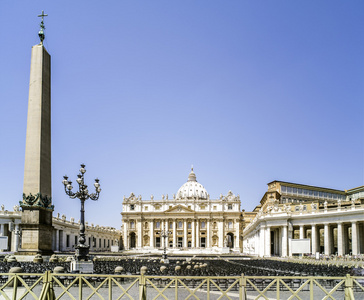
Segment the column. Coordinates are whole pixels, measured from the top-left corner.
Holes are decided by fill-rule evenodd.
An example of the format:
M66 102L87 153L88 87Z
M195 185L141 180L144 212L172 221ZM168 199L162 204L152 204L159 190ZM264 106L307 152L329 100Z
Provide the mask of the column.
M265 226L261 226L260 230L260 234L259 251L259 256L263 257L265 254L265 235L266 233Z
M340 256L342 256L344 252L343 249L343 233L342 224L340 221L337 225L337 238L338 254Z
M300 239L304 239L305 238L304 233L304 227L305 226L301 225L299 227L299 237Z
M235 231L236 241L235 245L235 249L238 249L239 251L240 247L240 227L239 229L240 225L239 220L240 219L236 220L235 225L236 226Z
M221 220L219 221L218 222L218 244L219 248L223 248L224 246L224 236L223 221Z
M348 230L348 226L344 224L343 225L343 255L345 255L349 253L349 245Z
M138 220L140 221L137 221L137 224L138 228L137 226L138 241L137 246L138 248L142 248L142 240L143 236L142 223L143 225L142 220Z
M0 227L0 236L4 236L5 229L5 225L3 224L1 224ZM7 249L0 249L0 253L1 252L5 250Z
M293 238L293 227L292 230L288 230L288 254L291 258L292 256L292 249L291 242Z
M184 248L187 248L188 245L187 242L188 233L187 228L187 220L185 219L183 224L184 228L184 232L183 245Z
M271 230L270 226L268 226L266 227L265 242L265 255L269 257L271 256Z
M210 248L211 247L210 238L210 219L207 219L206 222L207 233L206 240L206 248Z
M176 238L177 240L176 235L177 237L176 228L176 221L174 218L172 225L173 223L172 227L173 226L172 230L173 234L173 248L176 248Z
M199 220L196 220L196 248L199 248L200 246L200 224Z
M150 246L151 248L155 248L155 244L154 241L155 243L154 232L154 222L153 220L149 222L150 234Z
M328 224L324 224L324 253L325 255L329 255L331 254L330 243L329 233L330 234L329 226Z
M352 222L352 255L358 255L358 237L357 222Z
M128 221L125 221L123 225L124 232L123 239L124 237L124 246L125 250L129 250L129 244L128 229Z
M191 248L195 248L196 247L195 240L195 235L196 231L195 224L195 220L192 220L191 223L192 237L192 241Z
M14 237L15 238L14 241L14 251L17 252L19 247L20 239L20 235L19 224L15 224Z
M288 238L287 233L287 225L284 225L282 228L282 257L287 257L288 250L287 247L288 249L287 241L288 243L287 238Z
M56 251L60 251L59 246L59 231L57 228L55 231L55 249Z
M313 224L311 226L311 254L315 255L317 251L317 231L316 226L317 225Z

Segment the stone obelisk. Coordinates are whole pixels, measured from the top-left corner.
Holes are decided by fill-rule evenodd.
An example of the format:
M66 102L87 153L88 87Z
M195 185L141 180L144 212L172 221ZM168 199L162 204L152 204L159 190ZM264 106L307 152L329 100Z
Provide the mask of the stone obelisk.
M43 19L45 15L43 11L41 17L42 17L41 28L39 32L40 44L32 46L29 91L28 112L26 142L23 195L23 201L20 202L23 211L22 216L22 240L20 252L39 253L47 254L52 252L52 235L53 231L52 220L53 204L52 206L51 177L51 58L43 45L44 35L44 24Z

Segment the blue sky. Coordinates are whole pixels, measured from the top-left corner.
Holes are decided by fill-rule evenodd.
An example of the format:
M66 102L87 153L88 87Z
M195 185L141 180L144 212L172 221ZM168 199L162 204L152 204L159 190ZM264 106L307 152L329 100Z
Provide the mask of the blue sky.
M38 43L39 15L43 9L49 16L45 18L46 32L45 46L52 57L52 149L53 201L56 212L79 218L79 201L66 198L61 181L65 173L75 181L80 162L87 165L86 181L90 184L99 176L102 190L99 201L86 203L86 221L120 228L122 197L133 192L147 200L152 193L156 199L167 193L172 196L187 179L192 163L198 179L214 199L230 190L241 196L242 208L250 211L258 204L270 181L279 180L339 189L353 188L364 184L364 38L364 1L263 1L223 0L149 1L10 1L0 0L1 41L0 95L1 103L0 118L2 203L10 210L21 199L22 195L30 58L31 46Z

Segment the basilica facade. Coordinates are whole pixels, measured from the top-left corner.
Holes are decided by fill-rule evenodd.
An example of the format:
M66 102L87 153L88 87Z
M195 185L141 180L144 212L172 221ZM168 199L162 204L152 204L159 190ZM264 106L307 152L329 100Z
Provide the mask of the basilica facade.
M324 255L336 255L340 256L364 254L364 186L348 190L339 190L279 181L274 181L268 184L268 189L262 198L259 205L251 212L244 212L245 228L243 232L243 252L250 255L265 257L274 256L280 256L284 257L305 254L317 256Z
M235 195L230 190L225 196L221 195L218 199L211 199L205 188L197 182L196 175L192 169L187 180L171 198L164 194L161 199L154 199L153 195L150 200L142 200L141 196L137 196L132 193L129 197L124 197L122 205L122 225L124 250L134 249L138 250L159 249L165 246L169 249L182 249L187 250L206 249L218 251L242 251L242 234L243 224L240 197Z

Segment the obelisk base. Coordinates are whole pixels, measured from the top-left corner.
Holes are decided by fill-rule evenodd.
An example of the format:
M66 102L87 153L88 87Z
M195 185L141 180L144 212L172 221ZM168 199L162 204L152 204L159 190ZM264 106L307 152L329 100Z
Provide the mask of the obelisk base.
M22 236L21 249L19 249L19 253L28 254L35 254L39 253L43 255L48 255L53 253L52 248L53 233L52 218L52 211L50 210L39 208L32 208L22 207L23 211L22 216Z

